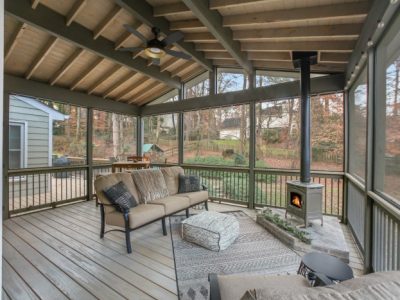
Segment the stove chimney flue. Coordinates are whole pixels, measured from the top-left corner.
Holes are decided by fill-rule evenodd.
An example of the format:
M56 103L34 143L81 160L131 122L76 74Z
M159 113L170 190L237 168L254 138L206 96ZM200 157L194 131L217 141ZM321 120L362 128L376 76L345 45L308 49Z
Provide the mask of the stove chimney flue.
M310 170L311 158L311 119L310 86L310 81L311 77L310 66L317 63L318 52L293 52L292 55L294 67L300 70L301 79L300 80L301 108L301 146L300 152L301 156L300 167L300 181L304 183L309 183L311 180Z

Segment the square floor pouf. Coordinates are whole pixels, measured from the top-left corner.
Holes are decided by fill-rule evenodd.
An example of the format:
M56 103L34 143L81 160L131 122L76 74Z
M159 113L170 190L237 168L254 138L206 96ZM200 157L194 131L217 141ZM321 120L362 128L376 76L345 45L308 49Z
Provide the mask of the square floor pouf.
M183 221L182 222L182 238L187 241L201 246L213 251L221 251L227 248L235 241L239 234L239 223L234 216L216 212L210 212L206 211L191 217Z

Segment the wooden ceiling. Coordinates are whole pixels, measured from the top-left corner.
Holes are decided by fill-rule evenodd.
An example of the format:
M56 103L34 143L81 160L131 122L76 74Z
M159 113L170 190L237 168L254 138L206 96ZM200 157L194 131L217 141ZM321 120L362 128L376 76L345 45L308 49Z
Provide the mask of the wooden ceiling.
M319 63L311 68L314 72L331 73L343 72L360 33L370 5L370 1L322 0L203 0L196 1L182 0L39 0L6 0L5 35L5 73L92 94L118 101L143 105L208 69L212 66L239 67L249 70L256 68L276 70L293 70L290 51L297 50L318 51ZM194 59L188 61L167 56L162 58L160 66L152 66L143 55L131 60L122 55L131 55L116 50L121 47L139 46L141 41L125 31L122 24L129 24L137 29L147 38L152 38L151 25L157 25L165 35L170 31L181 30L185 36L184 41L174 45L173 49L191 54ZM62 24L55 29L41 20L48 14L56 21L62 18ZM76 30L90 33L90 39L83 42L72 34ZM25 6L28 15L16 11Z

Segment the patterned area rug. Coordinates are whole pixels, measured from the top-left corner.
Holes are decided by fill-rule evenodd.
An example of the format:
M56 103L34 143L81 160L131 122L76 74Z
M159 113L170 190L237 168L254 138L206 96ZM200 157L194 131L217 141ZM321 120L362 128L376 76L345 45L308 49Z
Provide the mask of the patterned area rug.
M242 211L237 211L233 212L226 212L233 215L238 219L240 227L240 234L236 241L227 249L221 252L214 252L191 243L182 240L181 235L181 222L186 216L176 215L170 217L171 234L173 245L176 271L177 275L178 293L181 300L205 300L209 299L209 292L208 273L214 273L221 274L244 273L277 274L296 274L300 262L300 258L297 254L274 237L254 221Z

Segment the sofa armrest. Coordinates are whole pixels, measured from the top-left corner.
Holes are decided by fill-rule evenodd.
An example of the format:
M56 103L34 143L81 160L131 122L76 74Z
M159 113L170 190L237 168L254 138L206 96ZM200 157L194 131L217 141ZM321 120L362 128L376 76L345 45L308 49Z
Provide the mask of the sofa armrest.
M218 275L214 273L210 273L208 276L208 278L210 285L210 300L221 300L220 292L219 288L218 279Z

